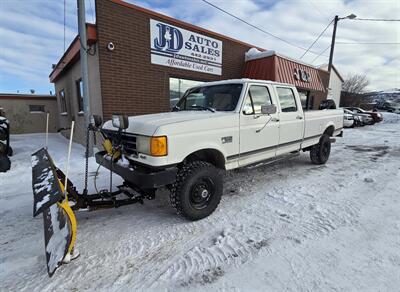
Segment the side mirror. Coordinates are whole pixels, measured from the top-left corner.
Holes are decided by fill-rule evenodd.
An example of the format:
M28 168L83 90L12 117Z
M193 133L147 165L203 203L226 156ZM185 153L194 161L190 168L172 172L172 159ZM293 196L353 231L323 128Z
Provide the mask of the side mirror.
M97 115L92 115L90 118L90 123L93 127L98 128L102 125L102 120L101 116Z
M112 125L117 128L121 130L127 129L129 125L129 121L127 116L125 115L113 114L112 117Z
M270 105L262 105L261 108L261 113L265 115L270 115L276 113L277 111L276 105L272 104Z

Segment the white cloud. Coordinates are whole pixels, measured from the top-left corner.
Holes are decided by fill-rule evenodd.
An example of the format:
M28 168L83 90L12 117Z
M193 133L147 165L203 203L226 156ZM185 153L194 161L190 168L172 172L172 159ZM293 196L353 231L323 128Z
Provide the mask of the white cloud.
M64 46L63 1L33 0L28 1L18 0L0 0L0 91L9 90L26 90L33 88L43 92L53 89L53 85L49 83L48 76L51 70L51 64L56 63L63 53ZM362 18L397 18L400 14L400 0L367 1L327 0L323 1L309 0L288 1L240 0L227 1L217 0L208 0L216 5L299 46L308 47L316 37L335 15L344 16L353 13ZM152 0L154 1L128 0L133 3L235 38L267 49L271 49L294 58L299 58L303 51L264 34L213 8L200 0L174 1ZM334 63L343 76L352 73L367 73L371 83L370 90L400 87L399 73L400 45L346 45L338 43L335 48ZM337 42L400 42L400 22L374 22L342 20L338 23ZM77 32L76 1L66 0L66 44L68 45ZM329 46L332 30L332 26L311 50L320 52ZM89 2L90 1L94 10L94 0L90 0L86 0L86 13L88 21L94 21ZM316 60L314 64L327 63L329 51ZM310 53L304 57L304 61L311 62L316 56Z
M208 0L212 3L236 15L253 24L302 47L307 48L336 14L342 17L354 13L360 18L397 18L400 13L400 1L378 1L374 2L361 0L349 1L336 0L328 1L317 1L313 0L301 1L279 1L266 3L267 8L262 5L263 1L256 2L251 0L232 1ZM189 1L191 9L182 9L181 1L172 1L169 7L155 10L173 17L191 22L195 19L197 25L264 48L274 50L294 58L298 58L302 55L303 51L262 33L208 5L200 0ZM351 45L337 44L335 48L334 63L343 76L353 73L367 73L371 83L369 89L373 90L396 87L400 87L399 76L399 70L395 66L400 58L400 45ZM375 22L342 20L338 22L337 37L337 42L400 42L400 22ZM331 44L332 25L312 49L312 51L321 52ZM328 62L329 49L315 61L314 65ZM310 63L317 55L308 53L303 60ZM140 1L130 0L130 2L140 5Z

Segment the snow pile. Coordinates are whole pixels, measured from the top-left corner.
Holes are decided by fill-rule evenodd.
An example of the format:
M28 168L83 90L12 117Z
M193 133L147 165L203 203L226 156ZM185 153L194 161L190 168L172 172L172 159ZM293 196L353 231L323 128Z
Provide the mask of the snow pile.
M167 192L158 191L156 200L134 205L91 212L81 211L76 213L78 224L77 246L82 253L78 259L58 269L55 276L49 279L45 270L42 218L32 219L32 199L30 155L44 144L44 135L13 135L11 141L16 153L12 158L12 170L0 175L0 291L96 291L353 291L397 291L400 284L399 272L400 262L399 240L400 202L398 195L400 176L400 115L384 113L384 122L360 128L345 129L343 138L336 138L328 164L320 166L310 164L308 153L303 153L294 159L256 168L229 172L225 177L224 196L216 212L204 220L188 222L176 216L169 204ZM84 147L74 143L71 160L71 179L81 191L84 172ZM68 141L59 135L49 135L49 151L58 167L65 169ZM98 179L99 189L108 187L109 171L101 167ZM92 158L89 165L89 187L93 190L92 180L97 166ZM114 176L114 188L122 182Z
M258 59L271 56L276 54L275 51L271 50L263 51L263 52L258 50L257 48L250 48L245 54L245 60L246 62L252 60Z

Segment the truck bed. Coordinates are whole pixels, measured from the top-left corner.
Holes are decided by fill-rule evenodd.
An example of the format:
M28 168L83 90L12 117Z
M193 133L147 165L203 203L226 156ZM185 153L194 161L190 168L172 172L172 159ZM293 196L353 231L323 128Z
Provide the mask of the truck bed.
M306 142L303 144L303 148L309 146L308 144L312 145L318 142L319 137L323 134L323 132L327 127L333 125L334 129L333 137L339 134L343 127L343 109L327 109L325 110L313 110L305 111L304 114L305 125L304 126L304 138Z

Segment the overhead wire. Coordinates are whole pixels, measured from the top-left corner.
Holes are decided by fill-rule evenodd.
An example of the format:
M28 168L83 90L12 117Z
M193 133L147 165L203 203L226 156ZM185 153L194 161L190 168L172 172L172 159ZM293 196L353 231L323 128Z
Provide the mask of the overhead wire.
M350 19L348 20L359 21L369 21L386 22L399 22L400 20L400 19L385 19L369 18L360 18L356 17L358 18Z
M251 23L229 12L210 2L206 0L201 0L205 3L226 14L240 21L257 30L262 32L263 33L273 37L291 46L295 47L304 51L307 51L307 48L298 45L280 37L270 32ZM308 51L313 54L318 55L319 53L309 50Z
M91 1L93 0L88 0L89 2L89 4L91 12L93 23L95 23L95 17Z
M300 58L301 60L307 53L321 37L330 26L333 22L334 20L332 19L329 23L324 29L317 37L313 42L302 55Z
M63 5L63 34L64 50L64 54L66 50L66 0L64 0Z
M398 42L336 42L336 44L349 45L362 45L366 44L377 45L399 45L400 43Z
M313 63L322 55L332 46L330 45L327 47L312 60L311 63Z

